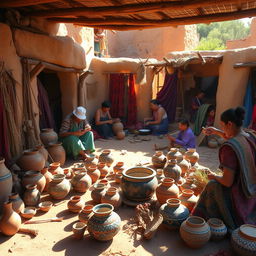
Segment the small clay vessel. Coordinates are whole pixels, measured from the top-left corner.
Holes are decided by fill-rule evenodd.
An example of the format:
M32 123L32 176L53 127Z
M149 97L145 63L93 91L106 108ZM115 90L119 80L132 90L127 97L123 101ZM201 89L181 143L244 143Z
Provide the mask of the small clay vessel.
M120 184L122 179L122 173L116 173L115 176L115 182L118 184Z
M54 132L54 130L50 128L44 128L46 129L42 129L40 134L40 138L42 142L45 146L48 146L50 142L51 143L56 143L58 139L58 136L56 132Z
M167 160L165 156L162 151L157 151L152 157L152 163L155 169L156 168L164 168L166 161Z
M26 185L26 191L25 191L23 196L23 200L26 206L37 206L39 204L40 200L40 196L41 196L40 192L37 188L37 185Z
M181 185L181 190L183 191L185 189L189 189L194 191L196 189L196 185L194 183L194 179L192 178L186 178L185 181L186 182Z
M63 173L66 177L67 179L71 179L73 176L73 174L69 168L65 168L64 170L63 168Z
M45 167L45 169L44 167L41 171L41 174L44 175L46 182L45 186L43 191L47 191L48 189L49 184L52 180L53 176L48 170L49 169Z
M166 166L165 166L163 170L165 177L171 178L175 180L177 182L180 178L182 170L181 169L177 164L177 161L175 159L171 159L173 160L168 161Z
M122 202L122 201L121 197L119 193L115 187L111 187L106 191L105 195L103 195L101 199L101 203L108 203L112 205L113 205L114 209L116 210L121 206Z
M184 175L188 174L189 170L190 170L191 166L190 162L184 158L185 159L181 159L183 160L177 163L179 167L180 167L182 172L182 176L186 176Z
M175 148L171 148L169 152L168 152L166 156L167 158L167 160L171 160L174 159L178 162L182 160L183 159L183 155L179 152L179 149Z
M104 196L106 192L106 187L105 185L100 183L96 183L93 187L93 190L91 192L91 197L94 203L98 204L101 203L101 199L103 195Z
M82 210L79 214L78 217L80 222L87 223L89 219L93 214L92 210L94 206L89 204L88 204L84 206Z
M72 226L73 236L74 238L79 240L82 239L86 228L86 224L82 222L77 222Z
M66 153L64 148L63 147L61 142L57 142L59 143L49 143L47 149L50 155L54 162L60 162L60 166L63 166L65 164L66 158Z
M67 206L69 210L70 211L76 213L80 212L83 208L85 204L85 201L80 197L82 196L73 196L68 202Z
M156 172L156 176L159 184L162 183L163 179L165 178L164 174L163 169L157 169Z
M23 201L20 197L18 193L13 193L9 196L9 200L12 204L12 207L15 212L19 213L24 210L25 206L24 202Z
M117 162L115 166L113 168L114 173L119 173L125 170L126 166L125 168L124 162Z
M120 118L119 120L117 119L113 122L112 129L115 135L116 134L119 132L123 131L124 126L123 125L120 121Z
M125 137L125 132L123 131L118 131L116 134L116 138L119 140L123 140Z
M68 194L70 192L71 186L70 182L66 179L64 174L54 174L53 177L52 181L50 182L48 188L48 192L51 196L52 198L57 199L64 199Z
M96 182L100 177L100 174L101 176L100 170L97 169L97 165L91 165L87 167L87 172L90 177L91 177L92 183L92 184Z
M90 176L88 175L86 170L85 169L82 171L75 171L74 176L71 180L71 184L72 184L74 190L81 193L85 193L90 187L92 184L92 180Z
M52 175L59 174L64 174L63 169L59 166L61 165L60 162L54 162L50 164L48 170Z
M100 171L101 175L100 174L100 178L103 178L107 176L109 172L109 167L105 164L107 163L99 162L97 166Z
M90 154L86 156L88 157L83 161L85 162L83 162L86 168L91 165L96 165L98 164L98 160L95 154Z
M227 233L227 228L223 221L217 218L210 218L207 222L210 227L211 233L211 240L218 241L224 239Z
M106 178L104 179L99 180L98 184L100 184L104 185L107 190L110 186L109 180Z
M103 162L106 163L107 166L110 167L114 161L114 159L112 155L111 150L103 150L99 157L99 162Z
M191 213L192 210L196 204L198 200L198 198L194 195L194 191L189 189L185 189L181 191L183 192L182 193L179 197L180 200L182 205L186 206Z
M37 189L38 189L40 193L42 193L45 187L46 183L46 179L42 173L38 171L27 171L23 177L22 182L22 184L25 188L27 184L33 185L37 185Z
M189 160L192 165L196 164L198 162L199 158L199 154L197 153L195 148L189 148L187 152L185 154L185 159Z

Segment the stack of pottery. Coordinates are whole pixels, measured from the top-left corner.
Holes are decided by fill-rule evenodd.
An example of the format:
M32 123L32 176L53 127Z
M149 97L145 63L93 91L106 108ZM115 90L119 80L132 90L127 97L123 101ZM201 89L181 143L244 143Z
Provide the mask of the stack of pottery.
M177 182L179 181L181 174L182 170L181 169L177 164L177 161L174 159L170 160L169 160L163 170L165 177L171 178L175 180Z
M192 166L196 164L198 162L199 158L199 154L197 153L195 148L189 148L187 152L185 154L185 159L189 160L189 162L190 162Z
M64 148L63 147L61 142L57 142L59 143L49 143L47 149L49 153L49 154L54 162L60 162L60 164L62 167L65 163L66 157L66 153Z
M191 212L198 200L198 198L194 195L194 191L193 191L189 189L185 189L181 191L183 192L182 193L179 197L180 201L181 201L182 205L186 206L190 212Z
M89 189L92 184L92 180L90 176L88 175L86 170L85 169L82 171L76 171L74 172L74 176L71 180L71 184L72 184L74 190L81 193L84 193Z
M91 178L92 182L92 184L96 182L100 177L101 173L100 174L100 170L97 169L97 165L93 165L93 164L87 167L88 174Z
M210 218L207 222L210 227L211 233L211 239L215 241L218 241L224 239L227 233L227 228L223 221L217 218Z
M41 174L44 175L46 182L45 186L43 191L47 191L48 189L49 184L52 180L53 176L48 170L48 168L44 168L41 170Z
M22 181L22 185L25 187L27 185L37 185L37 189L38 189L40 193L42 193L45 187L46 183L46 179L42 173L38 171L27 171L23 177Z
M9 200L12 204L12 208L15 212L19 213L23 211L25 206L23 201L20 197L18 193L13 193L9 196Z
M64 174L63 170L60 166L60 162L54 162L50 164L49 167L48 171L53 175L58 174Z
M94 203L98 204L101 203L101 200L104 195L105 195L106 191L106 187L105 185L100 183L96 183L93 187L93 190L91 192L91 197Z
M99 162L103 162L104 163L109 167L111 166L114 161L114 159L112 155L111 150L103 150L99 157Z
M177 162L181 161L183 159L183 155L180 153L179 149L175 148L171 148L169 152L168 152L166 156L168 160L172 160L173 159L177 160Z
M106 191L105 195L103 195L101 199L101 203L107 203L113 205L113 206L115 209L115 210L117 209L121 206L122 202L122 200L119 193L115 187L111 187Z
M71 185L69 181L65 179L65 175L63 174L54 174L52 180L49 184L48 189L48 193L55 199L63 199L67 196L70 191L71 187Z
M105 164L107 163L99 162L97 166L98 170L99 168L100 174L100 178L103 178L107 176L109 172L109 167Z
M39 204L40 200L41 193L40 192L37 188L37 185L26 185L26 191L25 191L23 196L23 200L26 206L37 206Z
M87 223L89 219L92 215L92 213L93 215L92 210L94 206L89 204L88 204L84 206L82 210L79 214L78 217L80 222Z
M157 168L162 168L164 167L166 162L166 158L162 151L157 151L152 157L152 162L154 167Z
M91 165L96 165L98 164L98 160L95 154L89 154L88 156L87 154L87 158L83 161L85 162L83 162L86 168L90 166Z
M119 139L123 139L125 136L125 132L124 134L123 128L124 128L122 123L120 122L120 118L119 120L118 118L114 120L112 127L114 133L117 137Z
M51 143L56 143L58 139L58 137L57 133L55 133L53 129L49 128L44 128L46 129L42 129L40 134L40 138L42 142L45 146L48 146L50 142Z
M80 197L82 196L72 196L67 205L68 208L70 212L76 213L80 212L83 208L85 204L84 200Z

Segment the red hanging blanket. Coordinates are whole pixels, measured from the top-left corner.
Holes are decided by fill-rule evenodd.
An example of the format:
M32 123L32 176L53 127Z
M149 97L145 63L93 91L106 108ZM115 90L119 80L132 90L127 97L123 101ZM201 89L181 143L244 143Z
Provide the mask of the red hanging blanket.
M133 74L129 74L129 81L128 98L128 111L127 124L128 126L135 125L136 125L137 121L137 107L136 96L135 87L134 76Z

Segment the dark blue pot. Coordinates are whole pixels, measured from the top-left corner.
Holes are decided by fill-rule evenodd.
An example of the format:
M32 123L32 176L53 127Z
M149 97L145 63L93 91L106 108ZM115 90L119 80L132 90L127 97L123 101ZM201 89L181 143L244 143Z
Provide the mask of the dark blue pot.
M153 195L155 191L158 184L157 178L156 177L156 173L153 169L146 167L135 167L124 170L122 173L123 176L121 182L121 187L124 195L127 199L132 201L141 202L149 200Z

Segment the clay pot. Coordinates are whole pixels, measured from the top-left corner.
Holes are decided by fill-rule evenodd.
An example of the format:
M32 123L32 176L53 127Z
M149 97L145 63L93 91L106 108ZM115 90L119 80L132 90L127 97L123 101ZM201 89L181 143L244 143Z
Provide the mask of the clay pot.
M103 178L108 175L109 169L109 167L105 164L107 163L99 162L97 166L100 171L101 175L100 174L100 178Z
M122 173L117 173L115 176L115 182L118 184L122 183L121 182L122 177Z
M91 165L87 168L88 174L91 178L92 182L92 184L96 182L100 177L101 173L100 174L100 170L97 169L97 165Z
M65 163L66 157L66 153L64 148L63 147L61 142L57 142L59 143L49 143L47 149L50 155L54 162L60 162L60 164L62 167Z
M113 205L114 209L117 210L121 205L122 204L122 200L119 193L115 187L111 187L106 191L105 195L103 195L101 199L101 203L107 203Z
M24 154L18 159L17 163L20 168L25 171L33 170L34 171L41 171L44 167L46 162L44 156L37 150L26 150L22 153Z
M182 173L182 176L185 176L189 171L191 167L191 166L190 162L185 159L181 159L183 160L179 162L178 165L181 169Z
M236 254L242 256L249 256L256 255L256 225L245 224L243 225L242 225L237 229L232 232L231 241L231 245Z
M9 200L12 204L12 207L15 212L19 213L24 210L25 206L24 202L23 201L20 197L18 193L13 193L9 196Z
M60 166L60 162L54 162L50 164L48 170L52 175L59 174L64 174L63 170Z
M71 179L71 183L72 185L74 190L81 193L85 193L90 187L92 185L92 181L91 177L87 174L87 171L83 170L85 171L75 171L74 175L76 175Z
M85 204L84 200L82 200L81 196L73 196L68 202L67 206L70 212L78 213L79 212L82 210Z
M35 150L38 150L40 154L41 153L44 157L46 163L48 160L48 152L43 145L37 145L35 148Z
M218 141L215 139L212 139L208 140L208 147L213 148L217 148L218 146Z
M79 214L78 217L80 222L87 223L90 217L93 215L92 210L94 206L92 205L87 204L87 205L84 206L82 210Z
M161 205L165 203L166 203L167 199L174 198L178 198L179 196L179 188L175 185L174 181L175 183L174 179L168 178L164 178L163 182L156 188L156 196L158 201Z
M118 120L114 121L114 122L112 126L112 129L115 135L116 134L117 136L117 133L123 131L124 126L123 125L120 121L121 120Z
M100 241L107 241L112 240L115 235L119 232L121 225L121 220L118 214L112 211L114 210L113 206L109 204L97 204L93 209L93 215L88 221L87 226L89 234L96 239Z
M180 178L182 172L181 168L177 165L177 161L174 159L173 159L169 161L168 162L165 168L163 169L165 177L171 178L175 180L177 182Z
M226 140L223 138L218 136L216 139L219 145L222 145Z
M185 154L185 159L189 160L189 162L193 165L197 163L199 159L199 154L195 151L197 150L193 148L189 148L187 152Z
M106 192L106 187L105 185L100 183L96 183L93 187L93 190L91 192L91 197L94 203L98 204L101 203L101 199L103 195L104 196Z
M109 180L106 178L104 179L102 179L97 183L100 184L104 185L107 190L110 186Z
M156 172L156 176L159 184L163 182L161 181L165 178L164 174L163 169L157 169Z
M172 199L168 199L165 204L163 204L160 208L160 213L162 214L163 218L163 223L167 228L172 229L178 229L184 220L186 220L189 216L189 211L186 207L182 205L179 199L171 198Z
M123 176L121 182L121 186L123 194L128 200L140 202L146 201L150 199L153 195L155 191L158 184L157 178L156 177L156 173L153 169L146 167L132 167L134 168L130 168L123 171Z
M67 179L71 179L73 176L73 174L69 168L65 168L64 170L63 168L63 173L66 177Z
M162 168L164 167L166 162L166 158L162 151L157 151L152 157L152 163L155 168Z
M189 216L181 225L180 229L180 233L181 237L188 246L192 248L199 248L206 244L209 241L211 234L210 228L203 218L195 216Z
M2 217L0 221L0 229L3 234L9 236L11 236L17 233L21 225L21 218L18 213L15 212L12 208L12 204L10 201L3 203L3 213Z
M4 163L5 161L5 159L0 157L0 214L2 211L4 202L6 202L8 198L9 195L11 194L13 182L12 179L12 175L9 169L7 169Z
M210 218L207 222L210 227L211 233L211 240L218 241L224 239L227 233L227 228L223 221L217 218Z
M55 199L64 199L68 194L70 192L71 186L70 182L66 179L64 174L55 174L53 177L52 181L49 184L48 189L48 193Z
M192 178L186 178L185 184L184 182L181 186L181 190L183 191L184 189L188 189L193 191L196 190L196 185L194 183L194 179Z
M183 155L179 152L179 149L175 148L171 148L169 152L168 152L166 156L167 158L167 160L171 160L173 159L177 160L177 162L181 161L183 159Z
M23 196L23 200L26 206L37 206L39 204L40 200L40 196L41 196L40 192L37 188L37 185L26 185L26 191L25 191Z
M182 205L186 206L190 212L191 212L198 200L198 198L194 195L194 191L189 189L184 189L182 192L182 193L179 197L180 200Z
M72 228L73 234L73 238L78 239L78 240L82 239L86 228L86 224L82 222L75 222L77 223L73 224Z
M99 157L99 161L102 162L103 162L109 167L111 166L114 161L114 159L112 155L111 150L103 150Z
M40 193L42 193L45 187L46 183L46 179L42 173L38 171L27 171L23 177L22 182L22 184L25 188L25 186L30 184L31 185L37 185L37 189L38 189Z
M49 184L52 180L53 176L48 170L48 168L44 168L41 170L41 174L45 177L46 183L43 191L47 191L48 189Z
M123 140L125 137L125 132L124 131L120 131L116 133L116 138L119 140Z
M42 129L40 134L40 138L42 142L45 146L48 146L50 142L51 143L56 143L58 139L58 136L56 132L54 132L54 130L50 128L44 128L46 129Z
M124 166L124 162L117 162L115 166L113 168L114 173L120 173L126 169L125 164Z
M98 164L98 160L95 154L89 154L85 161L83 162L86 168L91 165L96 165Z

